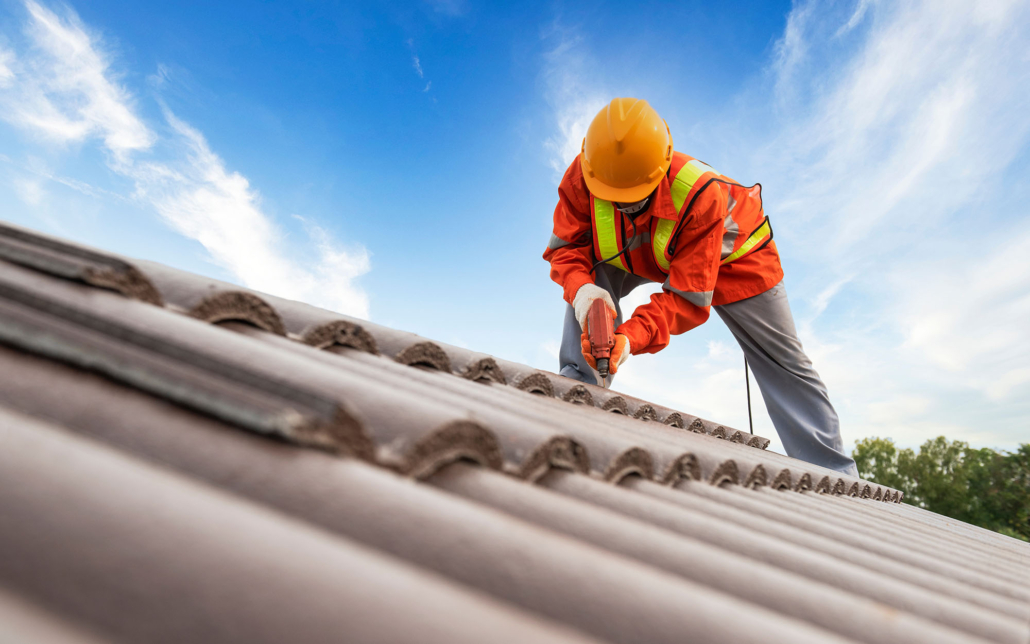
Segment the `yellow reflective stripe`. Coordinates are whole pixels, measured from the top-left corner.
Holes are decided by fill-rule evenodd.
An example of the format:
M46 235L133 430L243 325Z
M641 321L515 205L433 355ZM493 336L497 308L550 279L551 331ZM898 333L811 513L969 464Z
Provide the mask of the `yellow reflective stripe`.
M707 172L718 174L714 169L700 161L693 159L682 166L673 179L671 187L671 194L677 214L679 214L687 197L694 185L700 177Z
M767 217L762 225L747 239L741 247L721 261L721 265L727 264L736 260L742 257L753 249L771 234L771 226Z
M619 253L620 249L617 243L613 203L594 197L594 215L598 241L598 245L601 255L600 259L608 258ZM628 272L621 256L606 262Z
M676 221L660 219L656 228L653 241L653 251L656 261L663 271L669 272L670 263L666 256L666 250L673 232L676 226Z

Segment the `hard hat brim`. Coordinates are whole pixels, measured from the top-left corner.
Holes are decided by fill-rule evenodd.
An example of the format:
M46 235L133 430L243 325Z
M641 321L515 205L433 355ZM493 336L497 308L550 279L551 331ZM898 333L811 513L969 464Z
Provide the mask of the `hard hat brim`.
M580 162L587 188L594 197L613 202L630 203L642 200L652 193L660 183L668 169L668 162L656 179L650 182L627 188L618 188L609 186L590 174L585 166L583 158L580 154Z

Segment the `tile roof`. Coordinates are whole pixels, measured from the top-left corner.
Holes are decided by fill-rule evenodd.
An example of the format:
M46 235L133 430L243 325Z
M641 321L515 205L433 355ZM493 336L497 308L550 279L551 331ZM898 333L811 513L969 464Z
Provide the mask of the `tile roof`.
M764 450L769 441L684 413L481 354L148 262L123 258L0 224L0 617L0 638L51 637L56 641L556 641L1029 642L1030 638L1030 545L899 503L901 493Z

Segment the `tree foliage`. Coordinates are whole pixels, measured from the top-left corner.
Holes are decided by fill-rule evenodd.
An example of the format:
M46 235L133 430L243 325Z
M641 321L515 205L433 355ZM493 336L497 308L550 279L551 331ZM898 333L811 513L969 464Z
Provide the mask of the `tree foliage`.
M898 449L890 438L868 438L857 442L853 454L861 477L904 492L904 502L944 515L1024 540L1030 540L1030 444L1022 444L1016 452L997 452L988 448L974 449L962 441L948 441L944 436L924 442L917 453L910 449Z

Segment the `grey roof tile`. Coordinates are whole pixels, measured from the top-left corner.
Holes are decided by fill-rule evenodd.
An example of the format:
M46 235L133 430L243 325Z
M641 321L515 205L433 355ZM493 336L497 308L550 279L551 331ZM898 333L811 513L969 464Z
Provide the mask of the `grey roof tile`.
M689 510L727 521L750 530L827 555L840 561L851 563L879 574L913 584L928 590L1023 620L1030 619L1030 605L955 580L908 563L896 561L882 555L883 545L878 539L862 540L856 548L853 542L843 543L833 538L827 538L818 531L814 532L803 525L796 524L789 513L779 513L770 518L719 500L696 494L669 495L658 492L651 486L644 486L643 493L656 493ZM637 483L630 480L627 485Z
M277 333L279 328L266 320L272 317L265 310L276 311L275 322L282 320L282 325L291 336L321 348L330 346L328 338L336 336L335 329L343 327L347 331L338 344L385 355L403 364L424 366L478 380L486 379L502 384L519 382L531 376L546 378L551 382L551 395L570 402L592 405L636 417L639 408L647 404L657 417L664 420L677 413L687 425L696 420L704 432L762 449L768 446L769 440L706 421L595 386L582 384L522 365L465 349L428 340L412 333L399 331L275 296L255 293L231 284L173 269L153 262L132 260L157 287L170 306L206 321L214 322L236 320ZM247 306L229 306L233 302L244 299L260 302ZM361 334L362 340L353 339Z
M189 412L168 413L163 402L128 393L95 377L81 383L88 388L50 412L78 431L86 431L132 453L149 458L213 485L266 504L331 531L431 569L503 599L615 641L679 642L687 630L703 641L741 641L758 633L801 641L838 641L826 633L754 607L747 623L726 618L740 609L740 602L653 569L574 542L544 530L349 459L341 460L317 451L301 451L263 440L257 435L221 430L216 422L198 423ZM103 397L106 388L109 396L127 399L125 409L113 408ZM248 526L224 530L227 541ZM287 554L274 555L284 566L291 560ZM188 535L181 541L209 548ZM198 513L193 520L207 522L207 516ZM69 457L62 455L51 460L62 463Z
M689 505L679 505L684 493L637 478L626 481L629 491L616 486L604 486L588 479L552 472L540 481L546 487L588 502L606 507L689 537L712 543L797 574L970 633L998 641L1018 641L1026 635L1025 622L977 607L972 607L938 593L878 574L819 552L814 552L790 540L782 540L715 517L690 511ZM711 486L693 483L686 488L706 489ZM643 494L655 499L642 498Z
M125 296L158 305L162 304L161 296L145 276L131 263L112 254L101 252L5 223L0 222L0 259L44 272L51 275L88 284L95 287L113 290Z
M21 487L0 480L0 515L18 517L17 530L0 530L0 587L43 617L127 641L278 640L289 626L292 638L316 641L327 633L354 641L495 641L501 632L516 641L697 641L1028 642L1030 546L899 503L899 492L763 450L769 441L679 411L482 354L205 278L0 225L0 442L0 479L16 477ZM334 612L310 597L332 597Z
M942 549L956 548L963 553L962 564L972 569L974 573L995 576L1019 584L1026 581L1030 572L1030 561L1014 553L998 549L981 541L909 521L896 520L892 515L870 512L863 506L852 503L827 503L817 496L799 495L774 495L769 500L784 507L817 520L833 522L834 517L857 534L873 539L895 543L931 556L939 556ZM1030 589L1022 597L1030 601Z
M645 525L625 515L558 494L546 495L507 477L465 464L454 464L430 479L434 485L532 522L677 574L723 592L786 615L809 621L829 631L869 644L967 642L967 638L924 618L902 613L894 620L880 620L882 604L733 552L656 526ZM993 627L988 634L1006 636L1004 630L995 626L996 617L982 610L982 624Z
M568 629L556 626L364 547L75 436L31 420L0 411L0 498L4 519L0 576L4 583L114 640L161 642L340 642L385 642L569 641L580 638Z
M1008 551L1021 557L1025 551L1024 543L983 528L969 524L910 505L904 504L898 504L897 506L885 508L884 513L927 526L931 526L958 534L964 534L985 544ZM871 505L878 509L873 512L879 512L879 506L862 499L857 505L868 511Z
M216 329L176 316L158 308L66 283L49 283L46 278L6 263L0 266L0 340L19 348L97 372L255 431L322 448L343 450L370 459L372 446L358 419L340 402L305 384L252 358L245 346L233 358L231 346Z
M914 564L952 579L1007 597L1025 602L1030 596L1025 589L991 574L989 568L972 569L959 560L946 560L928 551L918 539L893 540L883 533L857 531L854 522L828 520L827 515L802 511L783 504L783 500L773 495L772 491L758 490L763 498L755 494L746 495L736 494L733 489L725 490L712 487L688 486L687 491L769 518L790 521L791 525L802 528L836 541L859 547L874 541L884 546L880 552L884 557Z
M105 640L78 624L71 623L62 615L51 612L31 603L24 597L0 587L0 642L13 643L74 644L99 644Z

